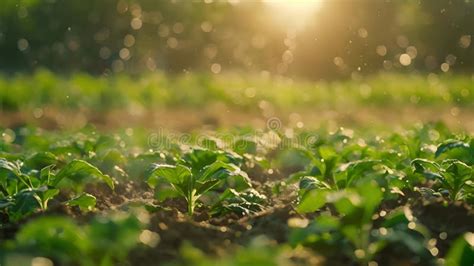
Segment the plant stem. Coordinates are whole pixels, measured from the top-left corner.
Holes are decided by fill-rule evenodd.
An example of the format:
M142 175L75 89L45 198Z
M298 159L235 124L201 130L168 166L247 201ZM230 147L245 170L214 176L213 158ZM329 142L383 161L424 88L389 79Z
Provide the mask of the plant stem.
M194 205L193 200L194 199L190 198L187 200L188 206L188 215L192 217L194 212Z
M193 190L188 191L187 204L188 202L188 215L191 216L193 215L196 201L198 197L196 197L194 188Z

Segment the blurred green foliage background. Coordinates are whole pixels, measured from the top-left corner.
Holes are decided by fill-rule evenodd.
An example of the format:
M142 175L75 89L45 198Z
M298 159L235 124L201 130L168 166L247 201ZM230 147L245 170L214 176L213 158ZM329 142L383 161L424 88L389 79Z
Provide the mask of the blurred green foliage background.
M300 2L292 5L305 5L291 12L281 10L289 7L290 0L279 9L273 8L274 4L260 1L211 1L99 0L1 0L0 5L0 69L5 72L32 71L39 67L46 67L55 71L67 73L78 70L96 74L107 74L117 72L138 73L161 70L173 73L194 71L219 73L229 71L262 72L303 77L309 79L338 78L383 71L422 72L466 72L472 69L474 61L471 39L474 28L474 2L467 0L396 0L364 0L350 1L344 0L322 1L316 3Z

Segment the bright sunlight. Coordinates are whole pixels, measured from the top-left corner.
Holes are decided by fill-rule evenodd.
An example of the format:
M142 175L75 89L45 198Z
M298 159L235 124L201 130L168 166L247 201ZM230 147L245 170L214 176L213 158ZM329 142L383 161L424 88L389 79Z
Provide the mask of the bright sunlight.
M307 21L313 14L319 10L322 4L322 0L264 0L263 2L270 7L271 15L275 17L273 18L286 27L290 29L294 29L299 30L305 25Z

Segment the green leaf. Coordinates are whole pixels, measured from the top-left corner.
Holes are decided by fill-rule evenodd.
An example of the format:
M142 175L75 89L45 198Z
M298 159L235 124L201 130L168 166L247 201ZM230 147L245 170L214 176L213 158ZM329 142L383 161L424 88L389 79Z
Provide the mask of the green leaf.
M435 153L435 157L437 157L444 153L445 153L453 149L464 149L468 151L470 151L470 147L468 143L465 143L461 141L457 140L448 140L443 143L439 145Z
M448 165L448 166L445 171L452 174L458 178L463 179L470 178L472 174L472 168L466 164L460 161L456 160L447 160L443 162L443 165Z
M307 191L315 189L330 189L331 187L325 182L320 180L315 177L309 176L303 176L300 181L299 184L299 190L304 193L300 193L300 195L304 194Z
M205 149L200 149L196 148L191 151L192 152L187 153L183 156L184 162L193 170L193 174L196 171L200 171L207 166L211 164L217 160L218 154L216 151L213 151Z
M238 192L234 189L228 188L219 196L219 200L211 207L211 212L212 216L220 216L224 215L228 213L233 213L239 215L247 215L263 210L263 205L267 198L253 189L248 189L242 192Z
M48 165L40 170L40 181L45 184L49 184L51 181L52 173L53 165Z
M179 164L175 166L174 165L160 164L155 164L150 171L147 176L147 183L151 188L155 188L160 178L164 178L166 180L171 184L178 187L182 187L192 182L192 175L191 170L187 167L183 165ZM187 190L188 189L180 191L185 195Z
M425 159L421 158L417 158L411 161L411 165L415 167L415 171L421 171L420 173L426 169L432 170L435 171L439 171L441 168L441 166L435 162Z
M182 193L178 192L173 186L169 185L167 186L162 186L155 188L155 198L159 201L163 201L169 198L175 198L181 196L183 196Z
M56 164L58 160L58 159L53 153L47 152L39 152L37 153L36 153L25 161L25 165L30 168L35 169L40 169L50 165Z
M217 161L213 163L204 167L202 172L197 179L202 180L223 179L227 177L240 170L239 168L232 164L221 162L223 161Z
M449 250L446 256L446 266L470 265L474 265L474 233L468 232L454 241L454 243Z
M87 193L84 193L80 195L79 196L72 199L67 202L67 205L72 206L77 206L79 207L81 211L91 211L95 208L96 202L96 197L92 195Z
M16 222L33 213L38 210L41 206L36 197L35 191L28 189L26 189L21 191L14 196L14 205L8 207L8 214L10 221Z
M251 181L246 172L243 171L239 169L236 171L232 172L232 174L227 178L227 182L230 186L235 188L235 189L240 191L252 187Z
M257 152L257 143L254 141L246 139L239 139L233 143L233 150L239 154L256 154Z
M47 186L43 186L39 188L32 191L36 192L35 193L35 197L43 210L46 210L48 203L49 200L53 198L58 194L59 194L59 189L53 188L48 188Z
M316 189L314 190L308 191L303 197L297 207L297 211L301 213L307 213L317 211L327 203L327 197L331 190L327 189Z
M247 174L234 164L222 162L223 161L217 161L209 165L204 168L202 173L198 176L197 180L216 180L214 179L222 180L227 179L233 176L234 182L233 187L237 188L238 190L242 190L251 187L251 182Z
M0 210L7 208L10 206L14 205L14 201L13 203L12 199L6 198L2 199L0 199Z
M210 180L202 182L197 181L195 186L196 188L196 195L200 195L208 191L218 184L221 180L216 179L214 180Z
M474 181L473 176L473 172L471 167L460 161L456 160L445 160L442 164L447 166L444 175L445 179L441 180L446 188L450 191L452 199L457 199L461 190L466 184L469 180L470 182Z
M210 138L206 138L202 139L199 145L206 148L206 149L213 150L217 150L219 147L219 142L221 142L217 139L213 138L208 137Z
M134 214L118 213L100 217L100 216L90 222L87 232L88 236L88 240L92 254L98 254L101 262L89 265L116 265L118 261L125 261L125 259L128 255L130 250L136 246L139 240L139 236L143 229L143 225L136 215L143 212L142 210L138 210Z
M364 209L364 216L365 222L369 222L376 208L380 205L383 198L383 194L381 190L375 182L368 182L370 183L363 184L357 187L356 189L362 200L362 205Z
M435 162L425 159L419 158L412 160L411 164L414 168L414 172L422 175L426 178L431 179L435 179L444 180L444 177L439 173L442 171L442 167L438 164Z
M363 200L361 199L361 195L352 190L347 190L330 193L332 194L328 196L328 201L334 204L335 207L338 212L343 215L348 216L355 214L362 214L361 210Z
M340 228L341 224L341 220L337 217L332 216L324 214L311 222L308 226L301 228L296 227L291 229L288 241L291 246L295 247L300 244L312 246L318 242L327 242L334 245L338 245L339 243L333 241L341 235L335 230Z
M100 179L103 181L112 189L114 188L114 183L111 177L102 173L99 169L89 163L85 161L76 159L69 163L58 172L52 181L51 186L55 186L64 178L72 178L70 179L76 178L95 177Z
M21 167L19 163L18 162L14 163L6 160L7 159L0 158L0 170L4 170L11 173L16 176L17 176L21 175L21 171L20 169ZM0 174L1 176L1 171Z
M35 186L33 186L31 177L22 173L21 170L22 162L20 161L11 162L4 159L0 157L0 188L5 191L7 195L11 195L15 194L19 190L25 188L29 188L31 189Z
M350 186L353 181L362 177L363 177L366 172L374 171L374 166L375 166L381 163L381 161L379 160L360 160L358 161L354 161L349 163L342 166L340 170L344 171L344 169L347 173L346 184L346 186Z
M90 244L83 230L78 226L69 218L49 216L51 217L40 217L24 225L17 234L15 238L15 242L16 246L24 250L28 250L42 255L58 259L64 262L87 260L86 251Z

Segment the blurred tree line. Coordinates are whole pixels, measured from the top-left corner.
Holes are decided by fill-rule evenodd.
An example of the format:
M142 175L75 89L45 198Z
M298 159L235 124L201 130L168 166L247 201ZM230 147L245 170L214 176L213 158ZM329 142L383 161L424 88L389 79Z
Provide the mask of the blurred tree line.
M105 74L117 72L141 73L145 71L161 70L170 72L209 71L216 73L223 71L242 71L259 73L263 71L284 75L300 76L312 79L345 77L381 71L464 72L472 70L474 61L471 39L474 28L474 3L468 0L339 0L323 1L301 28L284 27L300 17L296 14L275 14L266 3L257 1L206 1L201 3L193 1L119 0L0 0L0 69L5 72L31 71L39 67L45 67L59 72L84 71L95 74Z

